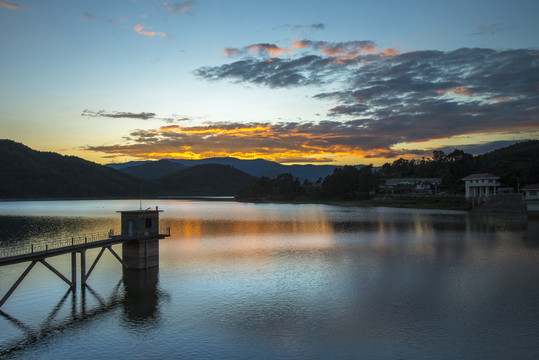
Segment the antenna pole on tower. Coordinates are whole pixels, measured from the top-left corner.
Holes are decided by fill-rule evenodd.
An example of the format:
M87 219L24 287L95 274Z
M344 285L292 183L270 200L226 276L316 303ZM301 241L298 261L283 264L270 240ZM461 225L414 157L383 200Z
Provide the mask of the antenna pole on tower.
M139 209L142 210L142 183L140 183L139 186L140 197L139 204Z

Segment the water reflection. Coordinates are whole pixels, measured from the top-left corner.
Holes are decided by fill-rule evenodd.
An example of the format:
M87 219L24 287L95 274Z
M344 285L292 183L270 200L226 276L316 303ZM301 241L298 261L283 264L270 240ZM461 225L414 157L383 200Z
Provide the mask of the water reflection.
M532 248L538 248L539 246L539 219L535 219L534 221L529 221L527 224L527 234L525 242L526 246Z
M70 216L66 217L40 216L0 216L0 246L19 245L26 245L43 241L51 241L67 239L73 237L90 235L96 233L102 233L108 231L107 229L119 229L119 220L113 217L100 217L94 218Z
M383 211L376 213L358 211L350 216L335 217L331 212L322 217L319 211L315 219L260 219L256 220L228 219L184 218L170 217L164 219L165 226L170 226L177 253L190 254L195 258L209 256L221 258L240 256L244 257L265 255L269 259L276 257L279 251L304 251L309 253L325 249L357 248L385 256L400 256L404 255L425 257L436 261L456 259L466 256L470 243L475 248L479 247L492 249L497 246L517 246L526 242L531 247L537 234L531 229L538 223L529 221L524 217L508 217L476 216L464 213L437 214L433 213L414 213L409 216L394 216Z
M15 337L11 343L3 343L0 349L0 357L6 356L31 347L59 333L74 329L80 326L85 326L89 323L98 319L102 316L113 312L120 307L124 314L123 318L128 328L152 328L158 326L159 322L158 304L162 294L158 288L158 267L146 270L124 270L123 279L115 285L111 293L107 295L101 294L88 285L80 289L74 290L70 289L66 292L43 320L35 319L28 323L0 309L0 316L20 331L22 336Z
M125 286L124 295L122 302L122 306L124 315L123 319L129 326L133 326L145 324L151 324L152 327L157 326L159 321L158 304L160 298L158 288L158 275L159 269L156 267L148 269L123 269L123 282Z
M5 344L0 350L0 357L28 348L41 342L52 336L84 324L112 311L120 305L118 290L120 283L114 289L113 293L108 296L105 300L89 286L82 290L78 293L74 290L69 289L53 308L45 318L41 324L38 319L33 319L32 323L26 323L16 317L0 310L0 315L5 319L22 331L23 337L14 338L12 344ZM91 307L87 305L87 296L90 294L98 300L98 305ZM65 307L68 298L71 298L71 306L67 311L61 312ZM81 296L81 300L77 301L77 294Z
M18 349L15 353L21 358L103 358L120 355L127 358L322 358L326 359L349 358L385 359L390 358L537 358L539 348L536 341L539 295L539 239L539 221L529 219L471 215L461 212L386 209L380 208L367 209L311 205L256 205L250 204L165 201L154 204L165 210L160 225L171 227L172 236L160 242L160 268L144 272L124 271L122 281L112 291L121 270L115 258L103 259L92 275L89 289L83 294L64 293L64 284L50 283L38 300L31 300L20 290L22 302L10 301L9 311L13 310L12 318L0 317L0 329L7 334L0 342ZM15 332L11 327L24 334L29 330L39 333L35 342L6 339ZM41 330L28 320L52 308L50 314L37 320L48 329ZM37 217L26 213L20 226L44 223ZM92 225L96 218L81 216L83 225L71 223L77 230ZM69 271L69 256L64 264L59 256L57 265ZM36 272L34 281L38 282L50 274ZM12 285L0 277L0 289ZM36 310L26 317L24 305ZM117 215L107 209L110 222Z

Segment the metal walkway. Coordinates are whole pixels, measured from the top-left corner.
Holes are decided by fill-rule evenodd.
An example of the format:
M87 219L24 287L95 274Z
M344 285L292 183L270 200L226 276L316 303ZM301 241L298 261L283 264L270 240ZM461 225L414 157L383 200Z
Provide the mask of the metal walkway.
M86 286L86 282L105 250L108 249L121 264L126 268L128 267L119 255L112 249L112 245L137 240L159 240L164 238L170 236L170 227L163 233L152 233L148 234L140 233L136 233L130 236L120 235L114 235L114 230L100 234L54 241L50 242L42 242L29 245L5 247L0 250L0 266L15 264L29 261L31 262L23 273L8 291L0 301L0 309L36 264L39 262L55 274L72 288L76 288L77 268L76 254L80 252L80 278L82 286ZM70 253L71 255L72 270L70 280L46 261L47 258ZM101 247L101 249L87 273L86 270L86 250Z
M143 240L146 238L154 238L162 239L170 235L170 228L166 228L166 233L148 236L134 234L134 236L114 235L114 230L104 233L94 234L87 236L72 237L68 239L53 241L44 241L27 245L22 245L8 246L0 249L0 266L30 261L63 254L77 252L83 250L101 247L105 247L131 240Z

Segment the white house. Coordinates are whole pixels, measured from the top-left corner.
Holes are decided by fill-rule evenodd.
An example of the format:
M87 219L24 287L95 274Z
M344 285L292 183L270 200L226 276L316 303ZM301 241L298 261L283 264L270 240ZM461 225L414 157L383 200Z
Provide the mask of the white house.
M498 181L500 178L494 175L487 173L483 173L481 174L472 174L462 179L465 183L466 194L466 198L484 197L488 197L496 194L496 189L501 185Z
M431 185L435 187L439 186L441 183L441 178L392 178L386 180L386 187L393 192L394 188L399 186L403 186L411 188L413 187L415 192L422 192L431 193Z
M539 200L539 184L534 184L530 185L526 185L522 187L522 189L525 193L525 200Z

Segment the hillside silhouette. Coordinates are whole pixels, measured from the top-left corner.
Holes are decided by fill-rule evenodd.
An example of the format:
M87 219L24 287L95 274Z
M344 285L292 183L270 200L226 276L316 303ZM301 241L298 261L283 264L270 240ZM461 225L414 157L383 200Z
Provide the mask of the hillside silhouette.
M22 144L9 140L0 140L0 199L60 198L128 197L138 195L139 181L132 177L107 167L73 156L65 156L51 152L42 152L34 150Z

